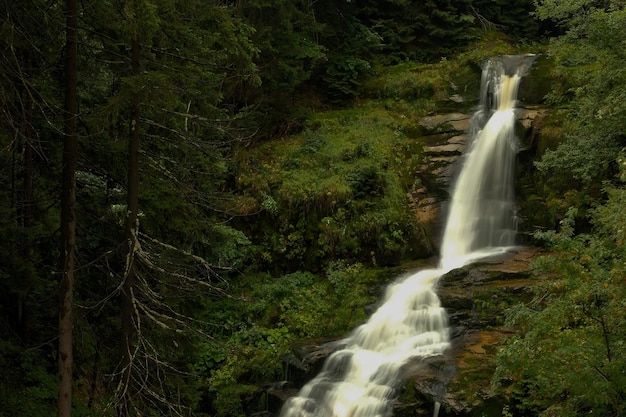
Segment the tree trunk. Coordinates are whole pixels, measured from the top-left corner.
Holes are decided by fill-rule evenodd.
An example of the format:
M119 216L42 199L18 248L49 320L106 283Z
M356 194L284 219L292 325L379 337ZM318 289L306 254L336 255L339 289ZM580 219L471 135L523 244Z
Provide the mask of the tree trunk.
M61 276L59 290L59 326L58 359L59 384L58 397L58 417L70 417L72 408L73 328L73 299L76 228L76 216L75 212L76 198L77 133L77 73L78 55L77 51L78 31L78 0L66 0L66 38L65 65L66 89L64 115L64 135L61 210Z
M20 205L24 240L22 253L23 259L27 262L31 259L33 252L29 232L32 225L33 189L33 175L34 165L33 160L34 156L32 140L33 134L32 120L33 104L31 96L26 92L25 104L22 110L22 126L21 130L23 139L23 195ZM34 285L34 276L28 271L23 275L24 287L27 290L20 294L18 301L18 307L19 329L22 340L25 345L29 345L31 338L31 332L33 324L32 303L31 304L32 296L31 290ZM26 61L29 67L30 62Z
M132 355L136 333L134 296L135 278L135 252L137 248L138 222L139 168L139 151L140 147L139 122L139 102L136 98L131 105L130 132L128 151L128 165L126 241L128 246L127 260L121 296L121 343L122 367L122 397L118 399L117 415L121 417L130 415L132 396ZM135 76L139 74L140 46L139 40L135 38L131 43L131 60L132 72Z

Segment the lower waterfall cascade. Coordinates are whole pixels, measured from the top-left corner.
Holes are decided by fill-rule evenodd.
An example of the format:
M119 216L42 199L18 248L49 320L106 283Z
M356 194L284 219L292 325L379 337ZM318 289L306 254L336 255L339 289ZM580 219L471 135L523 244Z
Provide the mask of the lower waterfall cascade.
M515 111L520 80L533 63L534 55L501 56L487 60L483 66L479 106L473 116L466 150L461 161L462 168L453 187L440 252L438 268L422 270L399 279L388 287L381 304L368 321L354 330L352 334L337 343L338 349L327 358L320 373L303 387L296 396L286 401L280 413L280 417L382 417L392 415L393 400L400 386L406 379L406 369L410 364L441 355L451 346L446 312L436 293L437 282L445 273L480 259L510 251L515 245L517 213L515 207L514 182L514 169L518 145L515 135ZM437 416L440 404L436 400L433 415Z

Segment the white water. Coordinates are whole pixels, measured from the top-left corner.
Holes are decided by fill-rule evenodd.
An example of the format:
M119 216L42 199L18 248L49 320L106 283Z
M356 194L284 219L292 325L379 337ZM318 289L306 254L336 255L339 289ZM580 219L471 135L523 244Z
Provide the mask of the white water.
M281 417L380 417L392 415L392 400L400 384L404 381L403 367L429 357L442 355L449 346L447 316L435 291L438 279L447 272L481 258L506 251L514 244L515 220L513 185L513 171L516 149L514 130L515 117L514 110L521 75L505 75L505 66L500 60L489 60L484 67L481 91L481 104L473 119L472 138L453 192L441 250L439 268L423 270L402 279L388 287L382 305L368 321L339 343L341 348L328 357L321 372L301 389L297 396L287 400L281 412ZM436 401L434 415L437 417L439 405Z
M517 145L514 133L515 121L515 104L521 75L517 73L510 75L504 74L504 68L490 61L483 71L483 102L474 116L472 122L473 133L469 150L464 156L463 167L455 186L442 242L440 266L444 271L465 265L474 259L498 252L514 244L516 226L515 203L513 184L514 166ZM480 126L486 118L486 125ZM496 107L494 112L490 106Z

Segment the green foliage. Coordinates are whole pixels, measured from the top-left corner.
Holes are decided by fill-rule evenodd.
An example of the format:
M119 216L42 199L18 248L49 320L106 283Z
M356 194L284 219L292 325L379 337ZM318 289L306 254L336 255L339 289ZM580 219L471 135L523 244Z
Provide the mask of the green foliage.
M300 134L279 143L266 144L241 154L238 176L242 193L255 194L259 201L268 201L268 196L276 203L273 211L253 220L250 227L263 228L264 241L259 242L266 257L272 261L274 266L292 270L302 262L309 268L318 268L328 261L342 258L362 262L372 262L373 258L380 264L394 264L411 255L406 249L412 244L420 254L428 243L417 221L407 208L406 191L412 180L409 175L419 162L419 157L412 154L412 139L404 132L414 130L413 121L417 110L411 109L411 118L399 116L394 112L375 105L348 111L329 112L308 121L309 127Z
M603 181L611 178L615 171L615 158L625 143L626 133L625 115L626 81L622 63L625 57L622 49L614 47L625 38L626 11L618 7L602 7L596 2L582 2L587 5L582 8L571 8L576 2L545 1L538 3L537 15L542 18L561 22L567 29L566 33L552 42L548 51L551 64L547 69L553 82L551 91L546 97L547 102L555 108L542 122L536 149L542 158L534 162L538 171L524 189L533 190L525 201L530 224L551 228L555 227L557 219L563 217L568 207L573 206L577 208L577 231L589 231L589 211L603 200L604 194L601 185Z
M370 75L372 67L372 61L381 48L383 40L378 32L357 16L360 8L350 2L340 1L332 1L334 7L325 6L316 11L318 17L324 24L324 28L320 34L320 42L326 48L325 62L321 63L314 75L314 80L322 82L322 91L334 102L341 102L353 98L362 92L362 83Z
M409 101L418 100L430 100L434 98L441 98L448 93L449 85L443 77L441 71L431 70L434 66L412 63L407 63L385 68L385 72L379 75L367 83L367 91L370 96L374 98L388 98L401 99Z
M334 262L329 265L324 275L315 275L309 272L296 272L275 278L265 274L246 276L246 282L240 282L241 288L235 288L245 293L245 300L237 302L222 300L207 306L207 322L219 323L220 332L214 331L217 343L204 344L201 349L200 359L196 366L197 372L207 379L208 396L214 415L246 415L258 410L246 410L246 405L254 404L259 386L281 380L283 373L281 356L287 353L295 341L305 339L317 339L343 335L365 320L363 306L374 301L367 288L380 279L374 271L368 271L360 264ZM329 311L333 312L332 318L327 315Z
M572 26L580 23L580 20L584 19L590 7L593 7L597 2L594 0L575 0L571 1L555 0L535 0L536 8L534 13L540 20L550 20L566 26Z
M526 0L513 3L501 0L469 0L453 2L445 0L430 0L418 3L403 0L393 1L380 1L372 0L366 2L359 14L363 20L381 34L384 54L379 59L388 65L411 60L423 62L435 62L444 57L450 57L482 37L484 32L499 31L516 40L529 39L537 34L537 26L529 14L532 9L532 0Z
M497 359L498 367L493 380L500 391L514 399L518 409L547 416L574 416L590 412L605 415L622 415L624 411L624 397L626 393L626 378L623 373L626 348L623 341L626 336L623 318L626 314L626 285L623 240L626 223L622 208L626 198L626 190L622 185L608 188L608 201L594 212L594 234L574 235L574 208L562 222L560 231L543 232L540 237L549 242L555 254L540 258L535 262L536 274L544 281L536 288L536 298L530 303L512 308L508 314L508 324L518 326L519 334L507 340Z
M475 25L479 24L483 30L496 30L505 34L511 38L515 43L532 43L541 33L541 28L533 14L535 0L524 0L512 2L505 0L476 0L472 2L472 15L475 19Z
M251 253L250 240L240 231L225 225L216 224L212 228L212 235L210 241L206 238L202 243L212 250L210 254L206 253L205 258L218 267L233 268L241 268L247 260Z
M280 302L281 321L298 339L323 337L334 334L339 335L360 323L364 318L363 312L358 310L363 307L366 290L363 274L363 267L360 263L350 265L343 262L337 262L329 265L325 278L321 280L300 283L294 292L287 298ZM334 311L333 317L328 317L328 311ZM284 277L290 279L290 275Z
M456 5L446 1L428 1L417 4L407 1L374 1L365 1L359 13L360 18L380 34L384 54L379 59L385 64L393 64L408 60L431 61L440 56L445 56L451 53L454 45L458 46L463 44L477 33L471 31L472 21L469 11L465 4Z
M33 349L23 349L14 344L14 340L4 338L0 343L0 366L5 370L0 378L0 404L2 408L0 414L8 416L15 415L26 415L36 417L51 417L56 415L56 400L57 394L56 379L51 370L55 365L55 358L49 357L43 350ZM15 370L10 373L6 370Z
M336 100L341 100L347 98L351 98L357 95L360 90L360 84L359 79L372 68L370 63L360 58L354 57L346 57L348 58L337 59L333 62L326 65L325 71L321 78L326 84L330 90L329 94Z
M626 36L626 10L620 9L608 10L592 8L584 12L584 18L559 14L566 2L554 2L556 18L567 16L571 31L554 43L550 51L556 62L555 77L562 81L553 92L552 100L567 105L569 112L565 126L565 141L556 149L547 151L537 166L540 171L555 175L574 178L587 185L607 177L610 172L610 165L623 145L626 129L626 100L626 79L622 63L626 57L622 48L615 48ZM543 17L552 8L540 9Z
M213 344L204 346L208 348L202 356L202 362L197 365L197 372L208 376L206 384L214 415L223 416L248 415L250 411L245 409L244 404L255 403L252 399L258 392L259 386L281 379L282 369L279 359L281 355L285 353L289 342L293 337L285 327L273 328L268 328L253 326L236 331L218 351Z
M318 41L322 25L316 18L315 11L309 2L302 0L278 0L274 1L256 0L243 0L230 9L235 16L250 29L249 38L257 53L253 61L257 69L258 83L238 82L233 85L232 96L235 100L231 104L236 108L245 108L250 111L248 125L257 127L257 136L265 138L281 131L289 130L297 113L293 107L300 87L309 80L318 66L326 57L326 49ZM221 32L221 20L216 20L215 33Z
M57 283L55 272L59 258L58 226L59 222L58 196L61 167L61 141L62 119L59 113L63 107L58 68L62 67L62 45L59 36L64 21L63 8L48 6L45 1L34 0L20 3L0 3L0 13L4 16L0 25L0 99L2 110L0 114L0 236L3 258L0 268L0 355L0 415L10 415L55 416L57 392L56 363Z

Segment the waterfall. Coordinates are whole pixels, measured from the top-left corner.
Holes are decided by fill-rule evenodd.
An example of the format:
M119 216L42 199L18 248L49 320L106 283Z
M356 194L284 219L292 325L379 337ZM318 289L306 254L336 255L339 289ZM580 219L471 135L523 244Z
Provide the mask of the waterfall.
M462 169L454 186L441 248L441 256L438 268L423 270L398 280L387 288L382 304L366 323L357 328L350 336L338 342L338 349L328 357L320 373L302 388L298 394L286 402L281 411L281 417L384 417L392 414L392 400L404 378L404 367L431 357L442 355L450 345L446 313L436 293L436 283L443 274L481 258L509 250L514 245L516 217L513 188L513 170L517 146L514 133L515 106L520 79L533 61L527 56L507 56L489 60L484 65L481 86L480 104L473 117L468 148L463 158ZM435 417L438 413L439 403L435 403Z
M469 148L464 155L462 169L454 187L444 234L442 240L440 265L442 269L449 270L466 264L477 258L481 258L498 252L514 244L516 229L516 216L513 180L517 144L515 134L515 106L520 80L527 69L526 65L519 65L514 72L510 72L511 61L518 61L529 56L508 56L495 60L489 60L484 64L481 89L481 102L471 121Z

